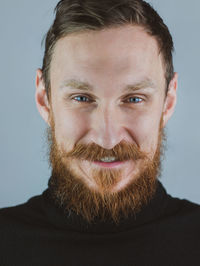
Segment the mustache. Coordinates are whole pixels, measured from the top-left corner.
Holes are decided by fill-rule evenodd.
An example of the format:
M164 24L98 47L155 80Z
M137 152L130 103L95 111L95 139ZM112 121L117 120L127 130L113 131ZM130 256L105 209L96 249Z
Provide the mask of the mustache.
M141 151L139 147L134 143L131 144L123 140L113 148L109 150L110 149L105 149L93 142L94 143L86 144L76 144L71 152L63 152L62 158L63 157L68 157L85 160L92 161L98 161L105 157L113 157L118 158L116 159L120 161L131 160L136 160L149 158L145 152Z

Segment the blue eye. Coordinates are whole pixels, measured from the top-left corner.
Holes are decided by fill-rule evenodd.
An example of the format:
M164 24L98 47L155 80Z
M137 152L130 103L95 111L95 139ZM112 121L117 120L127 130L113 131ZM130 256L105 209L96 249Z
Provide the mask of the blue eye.
M75 101L80 102L89 102L90 100L88 97L84 96L77 96L72 99L75 99Z
M91 102L91 101L88 97L80 95L79 96L75 96L73 99L77 102L81 102L85 103L87 102ZM137 97L130 97L126 100L130 103L139 103L143 101L141 98Z
M131 97L127 99L131 101L128 102L133 103L139 103L143 100L141 98L137 97Z

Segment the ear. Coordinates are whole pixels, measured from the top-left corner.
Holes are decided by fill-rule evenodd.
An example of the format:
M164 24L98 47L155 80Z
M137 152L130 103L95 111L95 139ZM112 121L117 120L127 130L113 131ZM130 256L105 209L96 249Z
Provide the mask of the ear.
M38 69L36 73L36 86L35 99L37 107L38 110L41 116L44 120L45 122L49 124L50 106L47 96L47 94L46 92L41 69Z
M178 78L178 74L175 72L173 77L169 84L168 89L167 95L165 99L164 107L163 112L163 127L165 127L168 121L171 117L174 111L176 105L177 97Z

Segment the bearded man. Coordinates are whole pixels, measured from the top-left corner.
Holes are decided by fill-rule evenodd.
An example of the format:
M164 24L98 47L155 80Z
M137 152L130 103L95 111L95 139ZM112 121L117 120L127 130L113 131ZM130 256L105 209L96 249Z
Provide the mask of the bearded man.
M199 238L200 228L200 208L197 204L169 196L159 180L165 136L164 129L174 110L176 103L177 75L174 71L172 58L173 40L167 27L154 9L147 2L140 0L61 0L56 7L56 17L46 36L46 43L42 69L37 69L35 98L39 112L48 125L47 132L49 144L49 160L52 172L47 189L40 195L30 199L27 203L15 207L5 208L0 211L1 237L1 248L0 265L39 265L58 266L99 265L118 266L141 265L198 265L200 242Z

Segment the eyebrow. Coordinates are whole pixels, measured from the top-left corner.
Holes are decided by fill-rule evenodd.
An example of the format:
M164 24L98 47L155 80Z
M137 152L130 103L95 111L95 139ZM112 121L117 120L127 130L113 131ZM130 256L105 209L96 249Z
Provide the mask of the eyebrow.
M75 79L70 79L65 81L64 81L60 88L61 89L65 89L63 88L69 87L73 89L76 89L89 92L93 92L94 90L93 86L88 83L89 82L85 82ZM156 87L155 83L150 79L148 78L143 79L143 80L132 84L126 85L123 91L124 92L129 92L136 91L141 89L150 88L155 89Z

